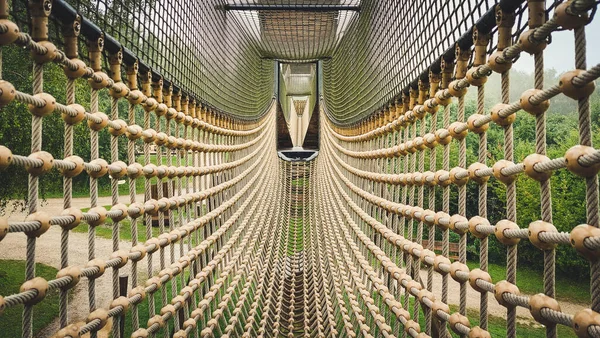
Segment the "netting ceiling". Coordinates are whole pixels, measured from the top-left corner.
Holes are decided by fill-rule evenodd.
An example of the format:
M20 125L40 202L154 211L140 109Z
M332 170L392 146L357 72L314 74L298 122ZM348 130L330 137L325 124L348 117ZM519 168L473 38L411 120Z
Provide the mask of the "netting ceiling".
M227 4L233 17L235 17L261 53L262 57L288 61L298 61L315 60L330 57L351 23L358 15L357 9L360 1L356 0L321 1L315 0L262 0L229 0Z

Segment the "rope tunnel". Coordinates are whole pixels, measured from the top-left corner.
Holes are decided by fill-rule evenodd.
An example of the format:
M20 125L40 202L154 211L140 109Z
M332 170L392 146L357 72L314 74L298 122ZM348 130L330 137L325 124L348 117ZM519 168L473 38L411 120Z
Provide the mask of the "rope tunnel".
M1 314L22 307L20 336L69 337L505 337L526 336L518 325L525 312L541 336L557 337L560 331L579 337L600 337L600 249L599 192L600 150L594 147L596 81L600 74L600 64L587 64L598 38L595 0L430 0L415 2L384 0L218 0L184 1L148 0L0 0L0 105L5 118L21 108L29 113L17 131L0 135L0 175L27 185L25 217L0 216L0 253L23 245L25 272L18 292L6 293L0 286L0 337L10 324ZM568 251L586 262L579 276L590 276L587 303L571 312L557 292L557 251ZM554 222L552 190L558 176L582 183L584 194L574 197L585 212L583 224L573 217L566 225ZM577 118L569 132L578 140L562 154L550 150L548 112L558 99L573 105ZM558 33L575 46L566 71L548 83L543 62L559 56L545 51ZM517 274L532 267L520 264L519 250L526 246L535 252L541 276L537 295L520 291ZM59 295L56 325L34 331L41 305L53 294ZM58 211L45 206L43 186L48 178L63 181ZM522 93L510 89L524 86L511 70L519 59L531 58L533 76ZM40 277L35 265L43 257L56 257L58 273L51 279ZM493 247L504 267L502 278L492 278L490 264ZM533 222L519 222L520 207L525 199L535 211ZM522 157L522 135L531 135L532 145ZM81 197L73 193L82 181L90 195ZM527 194L519 194L518 186L528 187ZM100 236L108 228L110 240ZM24 63L30 71L19 73Z

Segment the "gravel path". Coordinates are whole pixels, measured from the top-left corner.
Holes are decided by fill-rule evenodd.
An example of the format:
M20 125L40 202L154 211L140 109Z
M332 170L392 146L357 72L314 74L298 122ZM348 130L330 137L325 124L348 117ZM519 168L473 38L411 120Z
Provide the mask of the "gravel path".
M36 261L60 269L60 247L61 227L53 226L36 242ZM88 284L85 278L75 287L73 296L69 306L69 322L84 322L89 311L88 304ZM9 234L2 242L0 246L0 255L1 259L20 260L25 259L26 251L26 236L22 234ZM87 263L88 251L87 240L87 234L71 232L69 240L69 264L82 267ZM106 269L105 275L96 280L96 301L97 307L107 308L112 298L112 269ZM112 240L96 238L96 257L106 259L112 254ZM138 263L138 285L147 279L147 258ZM37 337L50 337L58 328L58 321L56 321ZM108 337L111 325L107 325L104 330L100 332L99 337ZM153 258L155 270L159 271L159 255L154 253ZM122 241L119 248L127 250L131 247L131 243ZM119 271L121 275L130 273L129 265ZM168 248L165 252L165 261L170 263L170 256ZM174 257L179 258L179 248L176 244Z

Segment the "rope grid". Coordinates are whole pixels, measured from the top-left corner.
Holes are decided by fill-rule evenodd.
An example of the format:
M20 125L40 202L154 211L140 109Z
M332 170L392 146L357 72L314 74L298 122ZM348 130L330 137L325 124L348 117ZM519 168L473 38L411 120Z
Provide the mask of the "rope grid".
M0 105L23 104L31 111L31 153L16 154L0 145L0 168L19 167L28 173L28 216L22 222L0 218L0 240L26 235L25 280L18 293L0 296L0 312L22 305L22 337L32 338L36 307L53 290L59 293L59 328L53 337L97 337L102 330L121 338L121 327L129 322L131 337L243 337L266 336L307 337L491 337L489 305L494 302L506 308L506 337L517 337L517 310L524 307L543 328L547 337L557 337L557 326L570 326L578 337L600 337L600 233L598 221L600 150L594 148L589 96L594 93L600 65L587 65L585 28L599 3L591 0L573 0L546 5L544 0L481 2L458 5L440 0L405 6L374 1L238 1L233 3L211 0L186 8L180 3L151 2L131 24L121 21L134 11L123 3L31 0L24 11L22 0L0 0L0 45L4 48L20 47L32 52L31 94L0 79ZM322 83L320 136L319 156L309 161L285 161L277 157L277 85L279 62L297 63L319 60L314 74ZM564 312L556 298L556 246L571 247L590 262L590 306L575 313ZM551 174L565 169L585 180L586 224L573 224L570 232L559 232L553 223ZM548 158L546 111L556 95L577 101L579 143L559 158ZM575 43L575 70L561 75L559 84L544 84L544 50L553 32L572 29ZM518 244L524 239L543 252L543 294L522 294L517 286ZM540 199L539 220L527 225L517 224L516 178L520 175L539 183ZM51 281L36 276L36 256L55 254L36 249L52 226L60 226L60 271ZM40 178L55 169L63 176L63 211L49 215L40 204ZM514 122L520 110L535 116L535 153L516 160ZM511 65L523 52L534 56L533 86L516 99L510 95ZM44 117L60 112L64 125L63 154L44 152ZM66 102L60 104L44 86L44 72L52 62L64 68ZM505 218L494 223L488 218L490 178L505 185ZM489 246L496 242L506 248L506 279L493 281L489 272ZM74 153L74 126L85 121L91 137L88 161ZM89 177L89 209L73 207L73 177ZM502 128L502 159L492 162L488 156L490 122ZM500 74L501 102L486 110L486 82L493 72ZM110 256L98 255L98 226L111 224ZM69 247L82 244L88 250L85 266L72 265ZM109 178L111 207L100 206L98 181ZM96 287L110 277L111 303L100 303ZM478 268L467 267L467 246L478 242ZM466 137L473 133L477 142L476 161L468 164ZM87 243L73 243L72 230L87 222ZM76 324L73 301L88 305L83 321ZM89 86L89 100L78 104L75 93L77 85ZM477 316L467 312L467 294L478 294ZM469 91L476 95L475 112L467 117L465 97ZM85 299L69 297L80 282L88 285ZM122 203L119 181L127 180L128 203ZM130 244L119 237L125 224L130 224ZM111 99L105 114L99 102L104 94ZM110 160L99 157L102 146L109 148ZM477 196L467 196L467 184L477 187ZM236 33L215 23L229 20ZM122 275L130 276L125 291L119 280ZM127 36L119 27L123 25L136 31ZM458 304L451 304L452 293L458 293ZM430 11L439 12L442 20L436 21ZM157 42L140 46L137 40ZM477 214L466 215L470 205ZM394 25L380 24L398 18Z

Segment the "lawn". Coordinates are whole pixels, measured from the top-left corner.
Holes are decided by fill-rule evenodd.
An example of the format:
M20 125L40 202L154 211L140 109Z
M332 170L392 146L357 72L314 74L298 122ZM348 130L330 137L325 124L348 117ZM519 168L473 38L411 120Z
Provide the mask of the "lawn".
M157 165L158 165L158 162L156 154L151 154L150 157L150 163ZM164 153L161 159L161 161L163 165L167 165L167 161L168 157ZM136 158L137 162L142 164L146 162L144 162L144 157L145 156L141 155ZM172 164L175 165L177 160L177 156L172 156ZM184 160L182 157L182 162L183 164Z
M74 186L72 194L74 198L89 197L89 185L85 184L83 187ZM102 184L99 184L98 195L101 197L111 196L111 187L109 182L108 184L108 178L100 178L106 182ZM129 185L127 177L120 179L126 182L119 185L119 195L129 195ZM59 191L50 191L45 194L44 198L48 199L51 198L63 198L63 190ZM144 184L145 180L142 176L141 178L136 179L136 189L137 193L144 193ZM150 155L150 163L158 165L156 155ZM136 157L136 161L142 165L144 162L144 155ZM167 165L167 156L162 156L162 164ZM172 165L176 165L176 156L172 156ZM150 183L156 183L157 179L153 178Z
M111 184L107 181L109 180L108 176L101 178L101 180L105 180L105 183L99 184L98 191L98 196L101 197L111 196ZM89 185L85 184L84 186L80 187L74 185L72 195L75 198L82 198L89 197ZM129 187L128 178L126 177L121 179L123 183L118 185L119 193L121 196L125 195L125 196L129 195ZM136 192L139 194L144 192L145 179L141 177L136 180ZM63 191L61 190L59 191L47 192L44 197L45 199L56 198L63 198ZM157 178L152 178L150 183L156 183Z
M517 337L542 338L546 337L545 327L540 326L536 326L519 323L517 325ZM488 316L488 330L492 337L506 337L506 321L504 318L493 316ZM561 325L557 325L558 337L571 337L575 338L576 336L572 328ZM472 327L479 325L479 311L474 309L467 309L467 315ZM425 329L425 318L421 307L419 315L419 321L421 328ZM412 314L414 301L414 298L410 298L409 312ZM451 305L449 310L453 313L458 311L458 306ZM451 331L453 337L458 337L460 336ZM388 309L387 308L381 313L383 314L387 313ZM373 293L373 298L377 299L377 294ZM403 305L403 295L400 300Z
M111 218L107 218L104 224L96 227L96 236L107 239L112 239L113 223ZM131 221L127 218L119 222L120 228L120 239L124 241L131 241L132 237ZM146 242L146 227L142 219L138 219L137 226L137 237L139 242ZM73 231L87 234L89 225L83 221L80 225L73 229ZM152 236L156 238L159 234L159 227L152 227ZM90 208L84 208L81 212L87 212ZM111 206L104 206L105 209L110 210ZM175 212L173 217L177 217L177 213Z
M106 223L102 225L96 227L96 236L102 238L108 239L112 239L113 224L111 220L107 218ZM131 225L130 220L126 219L118 223L120 226L119 236L121 241L131 241L132 237ZM146 226L140 221L138 221L137 226L137 234L138 242L146 242ZM89 228L88 224L83 222L72 231L83 233L87 233ZM156 238L159 234L159 227L152 227L152 236Z
M96 236L101 238L112 239L113 223L111 218L107 218L104 224L96 227ZM131 241L132 237L130 218L127 218L119 222L120 228L119 236L121 241ZM145 217L138 219L137 226L138 242L146 242L146 227L144 223ZM87 223L83 222L80 225L73 229L74 232L87 233L89 227ZM159 227L152 227L152 236L156 238L159 234ZM173 211L173 215L175 222L178 222L178 215L177 211ZM109 211L112 206L107 205L103 207ZM205 204L203 206L203 215L207 212ZM90 208L83 208L81 212L87 212ZM164 225L167 232L168 230L168 226ZM186 213L184 211L183 216L185 217Z
M5 296L18 293L20 286L25 280L25 262L12 260L0 260L0 295ZM58 316L59 304L59 290L48 292L45 299L34 307L34 313L33 328L34 336L42 329L51 323ZM17 306L6 309L0 318L0 336L5 337L21 337L21 331L23 306ZM53 280L56 276L57 270L52 267L40 263L36 263L36 276L42 277L47 280Z
M523 324L517 324L517 337L542 338L546 337L545 327L539 326L535 326ZM492 337L506 337L506 321L504 318L493 316L488 316L488 330ZM576 337L576 336L572 328L561 325L557 325L558 337ZM470 309L467 312L472 327L477 326L479 322L479 311ZM458 308L451 307L451 311L458 311ZM460 336L453 333L453 337L458 337Z
M146 299L137 306L140 326L146 328L149 317L149 306L148 299L151 295L147 294ZM130 337L133 332L132 319L132 309L130 309L125 317L124 333L125 333L123 337ZM159 290L153 294L155 309L155 313L160 313L162 305L161 300L161 291ZM173 332L173 321L171 318L166 326L157 333L155 337L163 337L162 331L166 329L172 336ZM169 302L171 298L171 285L172 281L166 282L166 291ZM177 291L182 289L181 277L177 276L176 280L177 282ZM186 270L184 277L186 284L189 279L189 270Z
M556 280L556 295L558 300L587 304L590 302L590 291L589 280L583 280L557 275ZM523 267L517 270L517 285L522 293L531 295L543 292L543 272ZM489 273L494 283L506 279L506 270L505 266L494 264L489 264ZM466 262L470 269L479 268L479 262Z

